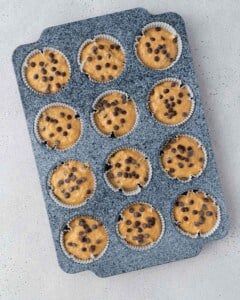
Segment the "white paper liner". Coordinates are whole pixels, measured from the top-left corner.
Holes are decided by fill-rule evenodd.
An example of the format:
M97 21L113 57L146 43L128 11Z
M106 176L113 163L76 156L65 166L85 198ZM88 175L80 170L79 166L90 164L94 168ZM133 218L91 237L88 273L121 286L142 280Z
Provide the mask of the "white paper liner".
M125 134L121 136L114 136L114 139L117 139L125 137L131 134L134 130L138 124L139 116L138 110L135 102L128 94L122 91L118 90L109 90L102 93L97 97L92 106L93 111L90 115L91 123L94 128L100 135L104 137L108 137L108 138L112 136L112 132L111 134L105 134L96 126L94 118L94 115L96 111L96 109L95 107L99 100L101 100L103 97L116 92L126 96L127 100L127 101L131 100L134 106L136 115L136 118L134 126L132 127L130 131L129 131Z
M93 190L89 197L87 197L84 201L79 204L75 205L71 204L66 204L61 201L54 193L52 188L51 181L52 176L57 169L62 165L72 161L81 162L75 159L69 159L67 160L62 162L57 165L54 166L50 172L48 177L47 184L49 194L54 201L55 203L64 208L70 209L79 208L83 206L85 204L93 197L96 190L96 179L95 174L94 174L90 164L89 164L93 178L94 183ZM80 163L84 163L86 162L82 162ZM88 164L87 161L86 163Z
M34 125L34 133L36 138L39 143L44 145L45 146L49 149L59 151L61 152L66 151L74 147L78 142L81 138L83 133L83 123L79 114L73 107L68 105L64 103L59 102L56 102L49 104L40 109L35 118ZM54 106L60 106L68 108L75 112L75 116L77 115L80 117L76 118L79 120L81 128L80 134L77 140L72 145L67 148L63 149L58 149L55 145L54 147L50 147L46 142L47 141L43 141L38 131L38 121L42 113L47 109Z
M41 49L43 50L37 49L35 49L28 54L25 59L22 65L21 72L22 78L25 84L30 90L39 95L53 95L58 93L65 88L68 83L69 83L71 76L71 66L67 57L60 51L54 48L49 47L45 47ZM53 93L43 93L36 90L32 88L30 84L28 82L25 75L25 70L27 66L28 68L28 62L31 57L38 53L44 54L46 50L49 50L55 52L56 52L62 55L66 61L67 65L69 69L69 78L62 88L60 88L57 92Z
M112 155L121 150L132 150L136 151L142 155L143 155L144 158L148 165L149 170L148 179L144 185L139 185L138 183L136 190L130 191L126 191L122 188L115 188L109 181L107 177L108 170L104 172L104 177L105 181L109 187L112 191L117 192L121 191L125 196L129 196L136 195L141 192L142 187L143 188L146 188L151 180L152 174L152 168L150 160L144 153L136 148L132 147L119 147L113 151L107 158L105 162L105 165L110 166L108 162Z
M102 223L104 228L106 232L107 242L105 247L101 253L96 257L92 256L92 258L86 260L82 260L77 258L71 254L67 252L67 251L65 248L63 238L64 240L64 228L60 233L60 245L63 252L67 257L77 263L82 264L88 264L93 262L99 259L103 256L107 249L109 245L109 235L108 231L103 223L98 219L93 216L87 215L76 215L76 216L70 219L65 225L65 228L67 225L70 229L71 230L70 224L75 218L82 217L80 218L88 217L93 219L97 221Z
M151 115L156 122L168 127L176 127L181 125L185 123L189 120L192 115L194 111L195 106L195 102L193 93L191 89L188 84L183 83L180 79L174 78L168 77L170 78L165 78L156 82L151 88L149 93L148 96L147 107ZM190 97L189 97L192 104L191 107L191 109L188 116L182 121L178 123L174 124L167 124L161 121L156 119L154 113L152 112L151 111L149 106L150 102L151 91L157 86L162 83L164 83L165 82L175 82L179 84L180 86L185 87L188 91L190 95Z
M165 222L163 217L161 213L151 204L146 202L141 201L139 202L133 202L128 204L120 213L118 217L121 216L123 219L123 212L127 209L133 205L137 204L141 204L146 205L152 208L152 210L155 210L159 216L160 217L162 229L158 239L150 244L142 246L135 246L128 243L125 239L120 233L118 227L118 223L121 221L117 221L116 226L116 231L118 236L123 243L124 245L133 250L142 251L148 250L152 248L157 244L159 243L163 236L165 231Z
M186 236L194 239L199 238L206 238L210 236L216 231L219 226L221 222L221 211L219 206L215 198L201 190L197 190L193 189L195 190L189 190L185 192L178 196L178 197L173 204L172 207L171 215L172 221L178 231L182 234ZM217 219L215 224L211 230L204 234L199 232L196 234L195 235L187 232L181 229L179 225L178 227L179 222L177 221L176 220L174 216L174 206L176 202L179 198L182 195L190 192L194 192L195 191L200 192L204 194L204 196L209 197L213 202L216 206L217 212Z
M180 182L185 183L189 182L194 178L198 178L202 174L206 167L208 158L207 153L204 146L202 144L198 139L191 135L187 134L175 134L177 135L173 136L166 141L163 145L160 152L160 160L159 158L161 168L167 175L170 179L179 181ZM199 173L196 175L191 175L187 180L183 180L176 177L171 177L164 168L161 161L161 157L163 153L162 152L165 146L174 138L180 137L181 136L185 136L191 138L196 141L199 145L199 146L202 150L204 154L204 161L203 166Z
M142 30L142 34L141 35L136 37L135 40L134 48L137 59L142 65L153 71L155 70L158 71L163 71L168 69L172 67L179 59L181 55L182 51L182 41L180 36L177 32L172 26L167 23L163 22L153 22L144 26ZM143 61L139 58L137 51L137 47L139 40L144 34L146 30L151 28L155 28L156 27L160 27L167 30L171 33L177 37L177 41L178 51L176 58L170 65L165 68L160 68L158 69L148 67L150 66L145 65Z
M106 84L115 80L119 78L123 73L125 69L126 64L126 60L127 60L125 51L122 45L115 37L105 34L100 34L95 36L91 39L88 39L83 42L80 47L78 51L77 61L81 72L88 76L89 80L95 83ZM101 38L109 40L118 45L119 45L121 50L124 55L125 60L123 63L123 68L121 72L118 76L110 80L104 82L93 79L88 73L83 70L84 65L85 61L82 62L80 61L81 53L85 47L86 46L90 43L94 42L99 39L101 39Z

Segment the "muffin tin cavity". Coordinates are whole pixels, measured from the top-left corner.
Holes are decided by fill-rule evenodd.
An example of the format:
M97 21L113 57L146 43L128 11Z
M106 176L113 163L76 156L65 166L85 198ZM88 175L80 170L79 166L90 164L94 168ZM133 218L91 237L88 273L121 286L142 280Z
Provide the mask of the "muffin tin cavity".
M120 148L115 151L107 158L106 165L106 171L104 175L107 183L112 190L116 192L121 191L126 195L133 195L139 193L141 189L147 186L151 178L152 173L151 170L151 166L149 160L145 155L145 154L136 149L132 148Z
M162 217L160 213L148 203L139 202L137 203L133 203L123 210L119 216L117 226L117 232L123 242L128 246L136 250L145 250L150 248L160 240L164 232L164 222Z
M151 69L159 70L163 70L168 68L172 66L179 58L181 53L182 47L181 39L173 27L166 23L157 22L146 25L143 29L141 36L137 37L137 41L135 47L137 56L141 63Z
M38 49L31 52L26 58L22 67L22 73L23 79L26 85L32 90L38 93L43 94L54 94L58 92L65 87L68 82L70 78L71 72L70 64L64 54L59 51L55 49L49 48L44 48L42 51Z
M206 152L200 142L195 138L191 136L187 135L178 135L166 143L161 152L160 159L163 169L167 174L171 178L176 179L182 181L189 181L192 177L196 177L200 176L206 165L207 157Z
M51 173L48 184L50 190L50 194L55 201L60 205L64 207L70 208L74 208L79 207L82 205L93 196L96 186L94 173L92 172L91 167L88 162L82 162L74 160L70 160L62 163L55 168Z
M195 190L183 193L177 200L174 204L173 209L173 216L175 224L182 233L187 235L191 237L206 237L211 235L217 228L220 222L220 210L216 202L213 198L202 191Z
M106 250L108 245L108 234L106 229L102 222L98 220L91 216L78 216L69 221L62 232L60 237L62 249L67 256L77 262L82 263L89 263L100 258Z
M122 72L124 68L126 57L123 48L116 38L106 35L99 35L92 39L93 40L88 40L83 43L79 50L78 60L82 71L89 76L89 78L93 80L98 82L103 83L116 79Z
M46 144L49 148L53 148L59 150L65 150L70 148L74 146L81 136L83 128L79 115L73 108L67 105L60 103L55 103L45 107L41 109L36 118L35 123L35 133L38 140L42 143Z
M120 91L114 90L116 91L109 91L105 93L100 95L95 102L93 106L93 112L91 116L92 121L93 125L98 132L102 135L108 137L121 137L129 134L133 130L137 123L138 118L138 114L136 108L135 102L125 93Z
M179 125L185 123L189 119L192 114L194 107L193 93L189 87L181 82L180 80L172 78L168 78L160 81L152 87L148 100L149 109L153 117L159 122L166 125L173 126Z

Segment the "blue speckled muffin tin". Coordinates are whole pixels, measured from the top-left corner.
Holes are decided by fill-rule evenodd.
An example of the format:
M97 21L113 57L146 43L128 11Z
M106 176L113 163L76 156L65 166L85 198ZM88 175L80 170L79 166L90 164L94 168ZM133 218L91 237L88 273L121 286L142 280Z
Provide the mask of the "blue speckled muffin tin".
M174 13L166 13L159 15L152 15L142 8L130 10L45 29L38 41L18 47L13 54L13 61L20 92L37 165L59 263L64 272L73 273L90 270L100 277L105 277L195 256L200 252L205 243L222 238L228 233L228 218L206 123L187 38L184 22L180 16ZM49 194L47 183L50 170L61 162L72 158L89 162L96 176L97 188L93 197L82 207L74 209L63 208L53 201ZM216 199L221 211L221 221L219 226L213 234L206 238L193 238L185 236L178 231L172 221L171 212L173 204L181 193L192 189L200 189L211 195ZM80 113L84 128L83 135L80 140L73 148L62 152L48 149L45 145L39 143L34 134L34 120L39 110L45 106L54 102L63 102L73 107ZM109 232L109 245L102 258L87 264L76 263L65 255L61 249L59 239L61 230L68 220L78 215L92 215L103 222ZM104 180L104 164L107 156L117 148L123 146L134 147L144 152L150 159L152 166L152 178L148 186L137 195L125 196L120 192L115 192L110 189ZM117 139L106 138L97 133L91 124L90 117L93 102L102 93L111 89L116 89L124 91L134 99L138 109L139 117L138 125L130 135ZM56 48L65 54L70 63L72 71L70 80L64 89L55 94L46 95L36 94L25 85L21 73L21 67L27 55L34 49L41 49L45 47ZM131 202L146 202L150 203L161 212L165 222L165 231L161 241L151 248L143 251L136 251L128 247L121 242L116 232L116 223L120 212ZM126 54L126 65L124 71L117 79L105 84L93 82L84 74L80 72L77 57L79 47L87 39L92 38L99 34L113 35L122 45ZM158 81L168 77L178 78L190 86L193 92L195 101L195 107L192 117L185 123L176 127L166 126L159 124L151 117L146 105L149 92L152 86ZM143 27L148 24L155 21L165 22L174 27L182 39L182 53L180 59L169 69L161 71L148 69L137 60L134 50L134 44L136 36L140 35ZM206 167L201 175L185 183L170 179L161 168L159 162L159 153L164 144L168 139L177 134L187 134L192 135L201 141L207 152L208 160Z

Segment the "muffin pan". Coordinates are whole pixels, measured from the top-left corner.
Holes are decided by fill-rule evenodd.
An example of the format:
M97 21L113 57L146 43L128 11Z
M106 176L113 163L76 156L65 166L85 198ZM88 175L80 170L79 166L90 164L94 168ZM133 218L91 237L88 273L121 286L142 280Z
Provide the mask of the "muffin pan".
M228 233L228 218L199 92L186 33L184 22L180 16L174 13L152 15L142 8L130 10L45 29L38 41L18 47L13 54L13 62L41 183L59 264L65 272L72 273L90 270L100 277L105 277L195 256L200 252L205 243L222 238ZM189 96L193 102L193 108L189 110L189 117L173 126L167 122L158 122L149 109L149 97L154 86L167 79L174 79L181 89L185 84L191 92ZM136 121L126 133L117 138L116 134L101 134L93 121L94 108L101 96L107 95L112 91L116 91L134 101L136 108ZM187 180L178 180L166 173L166 169L174 172L167 161L164 169L161 163L161 157L170 140L179 136L190 136L197 140L204 151L205 159L201 172ZM83 189L86 194L85 198L74 206L55 200L50 182L52 172L67 160L88 163L94 176L94 190L88 195L88 187L85 179L80 176L76 166L61 178L61 171L55 181L55 187L62 199L69 199L68 187L75 196ZM65 146L59 147L59 141L54 148L52 141L48 146L38 132L37 123L44 109L57 105L70 109L75 113L75 119L81 121L71 124L67 120L49 119L44 131L52 128ZM119 161L114 162L114 169L121 168L113 174L122 179L114 181L106 176L111 170L107 161L118 149L135 149L143 158L139 161L128 155L123 162L126 166L119 165ZM141 60L136 49L139 40L145 48L142 38L145 32L151 33L153 27L164 28L164 38L171 40L167 45L155 43L157 37L150 36L155 48L148 50L152 45L147 43L146 48L141 49ZM178 145L174 158L175 168L181 168L192 167L189 157L195 155L190 146ZM116 109L119 100L101 102L100 108L113 106L107 111L111 114L111 121L119 127L125 123L124 105ZM204 197L194 204L194 199L185 198L184 203L178 201L180 195L191 195L191 193L199 195L211 195L215 207L204 204ZM164 104L167 109L165 117L173 118L176 113L174 107L181 104L181 99L171 99ZM153 58L152 68L144 64L144 52L157 54ZM136 212L123 224L122 214L130 216L125 210L132 206ZM94 58L88 58L90 50L86 46L98 39L97 49L93 44ZM124 66L116 63L119 49L124 55ZM81 54L89 63L94 60L94 71L89 64L84 67L80 60ZM107 43L102 45L100 40L109 36L114 45ZM148 161L148 170L141 170L143 160ZM101 116L98 126L102 126L105 115ZM147 172L147 177L141 183L140 177ZM63 61L63 66L58 66L59 62L55 54ZM24 71L26 67L30 68L27 79ZM31 69L41 64L37 68L37 76ZM185 228L195 234L184 234ZM59 129L56 122L60 122L64 128ZM36 53L37 62L28 60L33 58ZM105 73L94 76L98 70ZM55 138L50 131L48 139ZM195 217L197 206L199 218ZM103 58L107 60L102 68ZM41 62L41 53L45 61ZM131 192L125 192L130 186ZM76 230L80 230L79 239ZM163 59L163 64L157 63ZM124 185L125 191L120 186ZM73 140L67 140L72 136Z

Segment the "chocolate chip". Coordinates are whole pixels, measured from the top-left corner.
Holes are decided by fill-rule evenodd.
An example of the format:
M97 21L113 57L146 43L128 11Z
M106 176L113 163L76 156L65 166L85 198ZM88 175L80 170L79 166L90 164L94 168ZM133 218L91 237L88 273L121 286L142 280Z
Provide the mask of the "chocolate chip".
M54 133L50 133L49 136L50 138L54 137Z
M102 60L102 56L101 55L97 55L97 59L100 60Z
M147 51L148 53L152 53L153 52L152 48L148 48Z
M41 73L45 75L46 73L47 75L47 70L44 68L42 68L41 71Z
M64 179L63 181L62 179L58 181L58 186L60 186L64 184Z
M160 57L159 56L155 56L154 59L154 61L158 62L159 60L160 62Z
M38 74L34 74L33 78L36 79L40 78L39 77L39 75Z
M203 210L207 210L207 205L205 204L203 204L202 207Z
M99 49L102 49L100 50L104 49L104 45L100 44L99 47Z
M63 131L62 130L62 127L58 127L55 129L59 132Z
M91 245L89 249L92 254L96 249L96 246L95 245Z
M62 76L65 77L66 76L66 72L62 72Z
M92 192L93 191L89 189L86 191L87 195L90 195Z
M86 253L87 249L86 247L82 247L81 249L84 253L85 251Z
M111 75L108 76L109 80L113 80L113 76Z
M178 149L180 153L184 153L186 149L184 145L178 145L177 148Z
M60 89L61 88L61 84L60 83L56 83L56 87Z
M189 210L189 208L187 207L182 207L181 210L183 212L188 212Z
M114 43L113 45L112 43L110 46L110 50L111 48L113 50L115 47Z
M49 81L53 81L54 77L53 76L49 76L48 80L49 78Z
M157 40L153 37L150 37L151 42L152 41L153 41Z
M40 61L39 64L40 66L44 66L44 62L42 61Z
M66 132L65 130L63 133L63 136L67 136L68 134L67 130Z
M169 89L165 89L162 91L166 94L169 93Z
M85 219L80 219L79 222L79 226L84 226L86 222Z
M173 38L173 42L176 43L177 43L177 36Z
M183 219L184 221L188 221L189 218L186 216L184 216Z
M118 125L114 125L113 129L114 127L114 130L118 130L119 128L119 126Z
M169 173L174 173L175 171L175 169L174 168L170 168L169 171Z
M56 63L57 65L58 61L57 59L53 59L52 61L55 65Z
M192 198L189 202L190 205L193 205L194 204L194 200Z
M96 65L96 70L101 70L102 67L100 65Z
M47 82L48 80L49 79L45 76L43 76L42 79L43 82Z
M127 230L128 233L132 232L132 230L133 229L129 228Z
M111 67L110 66L110 63L106 63L105 66L107 68Z
M145 45L146 47L150 47L152 45L148 42L146 42Z
M133 213L134 212L134 208L132 207L130 207L129 210L130 213Z
M134 217L139 218L137 217L141 217L141 213L137 212L134 212Z
M35 67L36 65L36 63L35 62L31 62L30 65L31 67Z
M184 203L180 201L177 201L175 205L181 207L185 206L184 205Z
M161 28L160 27L156 27L155 30L157 31L161 31Z
M113 65L112 68L113 70L117 70L118 69L117 65Z
M197 228L198 227L201 225L200 222L194 222L194 224Z
M55 72L57 70L56 67L53 66L51 69L51 71Z
M126 225L131 225L132 223L132 221L131 220L127 220L126 223Z
M195 164L192 163L188 164L188 168L189 166L190 168L194 166L194 165ZM186 160L186 159L185 158L185 160Z
M212 216L213 214L213 212L211 211L207 211L206 214L206 216Z
M65 117L65 113L64 112L60 112L60 117Z
M183 168L184 166L184 164L182 163L178 163L179 168Z
M68 124L67 125L67 129L71 129L72 127L70 123Z
M77 244L72 242L68 242L68 246L76 248L74 247L77 247Z
M139 221L135 221L134 224L135 229L136 228L140 226L141 224L141 222Z
M198 214L198 211L197 210L193 210L192 213L194 215Z
M64 197L67 198L65 199L70 198L70 193L66 192L64 195Z
M199 158L199 162L204 162L204 157L200 157L202 158Z

